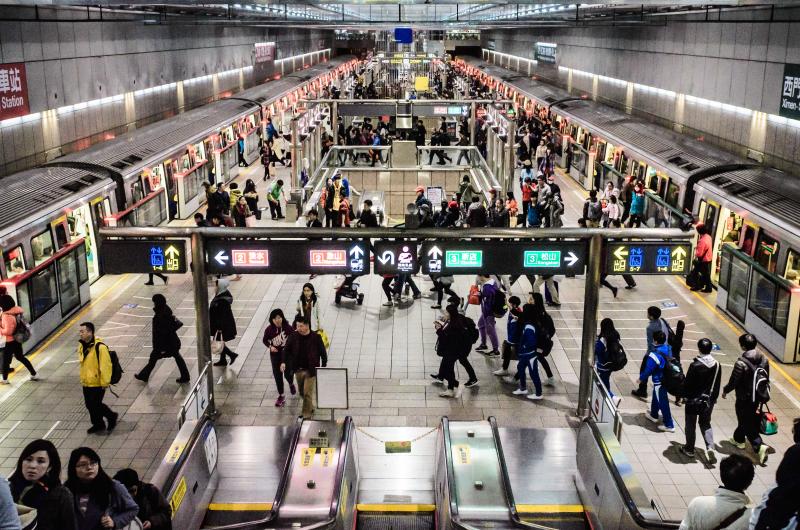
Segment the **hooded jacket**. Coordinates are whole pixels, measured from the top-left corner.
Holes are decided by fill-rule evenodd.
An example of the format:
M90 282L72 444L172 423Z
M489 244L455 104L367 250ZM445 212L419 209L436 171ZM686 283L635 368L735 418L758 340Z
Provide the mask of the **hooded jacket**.
M709 393L710 397L710 403L713 404L717 401L720 391L721 383L721 367L711 354L706 354L695 358L690 365L686 374L684 385L685 398L690 399L698 397L703 394Z
M18 306L15 306L10 309L1 313L0 318L0 334L4 336L6 342L11 342L14 340L13 336L16 330L16 317L23 314L22 308Z
M719 487L713 496L698 496L689 503L686 516L681 523L680 530L714 530L730 516L738 510L748 505L751 501L746 494ZM747 530L751 509L747 508L741 516L727 526L725 530Z
M271 356L281 356L283 350L290 335L292 335L294 331L289 323L284 319L280 328L276 327L272 322L266 327L262 341L267 348ZM275 347L278 351L276 352L271 351L270 347Z
M736 401L752 401L753 379L753 370L742 358L746 359L754 366L764 368L769 375L769 363L767 358L757 350L749 350L744 352L734 365L733 369L728 382L723 389L723 393L727 394L735 390Z
M647 360L644 371L640 374L639 381L646 381L648 377L652 376L654 386L660 384L663 376L663 371L666 366L667 360L665 360L671 356L671 349L669 345L665 344L662 344L655 347L655 350L648 353Z
M217 294L212 301L209 308L210 330L211 336L215 335L217 331L221 331L223 341L229 341L235 339L237 335L236 323L232 311L231 306L233 302L233 295L226 290Z

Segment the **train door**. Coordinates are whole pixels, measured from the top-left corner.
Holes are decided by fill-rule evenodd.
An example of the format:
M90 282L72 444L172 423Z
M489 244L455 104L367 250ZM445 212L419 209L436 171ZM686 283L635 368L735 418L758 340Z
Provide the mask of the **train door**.
M99 276L99 261L97 257L97 228L96 219L102 219L107 215L111 215L110 203L109 199L104 197L98 197L74 210L67 215L67 221L71 241L84 238L89 281L93 283Z

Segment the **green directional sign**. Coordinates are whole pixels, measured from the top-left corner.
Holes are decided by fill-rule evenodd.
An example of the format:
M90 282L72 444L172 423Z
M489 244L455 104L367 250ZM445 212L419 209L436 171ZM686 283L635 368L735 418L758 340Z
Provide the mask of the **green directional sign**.
M561 264L561 251L530 250L528 251L524 251L524 267L529 268L558 268Z
M446 267L465 268L483 267L483 250L447 250L445 254Z

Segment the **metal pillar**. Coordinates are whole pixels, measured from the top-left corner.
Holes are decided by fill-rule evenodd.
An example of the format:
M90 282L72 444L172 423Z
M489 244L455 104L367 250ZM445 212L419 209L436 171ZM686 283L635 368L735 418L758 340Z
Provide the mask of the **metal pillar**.
M290 146L291 158L291 162L292 164L290 174L290 190L299 187L299 173L298 169L303 161L299 160L300 156L299 133L297 125L297 116L292 116L290 124L290 132L292 141Z
M579 393L577 410L576 414L580 417L586 416L591 394L591 382L594 363L594 350L598 323L600 279L603 256L602 248L603 244L603 235L595 234L589 238L589 249L587 257L587 269L585 279L585 285L581 355L581 362L579 378Z
M476 146L477 134L477 107L475 102L470 103L470 116L469 120L470 132L470 145Z
M198 370L201 374L207 362L211 361L210 340L209 303L205 256L204 239L200 233L191 233L193 283L195 304L196 323Z
M516 122L510 121L506 141L506 170L503 176L504 184L504 191L512 191L515 175L515 152L516 130Z

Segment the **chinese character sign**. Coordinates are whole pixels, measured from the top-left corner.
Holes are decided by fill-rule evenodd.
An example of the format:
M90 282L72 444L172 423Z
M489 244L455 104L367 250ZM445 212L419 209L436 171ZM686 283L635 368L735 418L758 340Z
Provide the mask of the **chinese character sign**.
M30 111L28 96L25 63L9 63L7 64L0 64L0 121L28 114Z
M783 82L781 88L781 92L779 108L779 114L784 117L797 120L800 120L800 64L785 64Z

